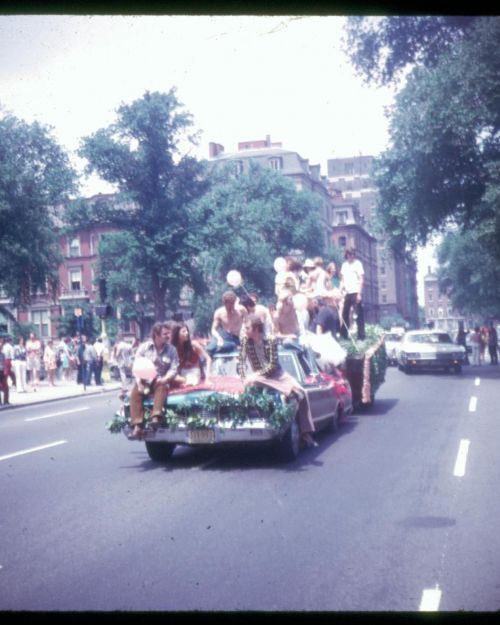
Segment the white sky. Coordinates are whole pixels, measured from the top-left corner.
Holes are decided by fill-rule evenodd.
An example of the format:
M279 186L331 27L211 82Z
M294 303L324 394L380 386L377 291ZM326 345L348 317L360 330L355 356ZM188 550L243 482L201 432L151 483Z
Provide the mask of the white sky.
M321 166L322 173L326 174L326 159L359 154L376 155L387 147L388 125L383 108L392 102L392 90L365 86L340 49L344 17L226 16L5 16L0 16L0 107L29 122L36 120L53 127L54 136L73 155L82 138L113 122L117 107L141 97L145 91L165 91L177 86L177 96L194 118L194 129L202 131L200 145L191 153L200 158L207 158L210 140L224 145L226 152L236 151L238 141L271 138ZM109 191L111 187L93 177L82 184L82 195ZM419 267L426 273L429 257L419 258Z

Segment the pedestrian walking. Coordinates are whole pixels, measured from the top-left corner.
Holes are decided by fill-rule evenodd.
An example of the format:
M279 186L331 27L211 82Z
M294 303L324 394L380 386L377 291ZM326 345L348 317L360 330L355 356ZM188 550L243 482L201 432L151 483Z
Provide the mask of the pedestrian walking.
M482 326L480 329L480 364L485 364L485 357L486 349L488 342L488 331L486 327Z
M50 386L55 386L55 376L57 369L57 355L53 345L53 342L50 338L45 346L43 358L45 368L47 373L48 381Z
M94 348L96 353L95 376L95 382L98 386L102 385L102 373L104 361L104 350L105 348L101 336L94 342Z
M13 363L16 380L16 388L17 392L26 392L27 378L27 353L23 336L19 336L17 345L14 348L14 356Z
M26 344L27 360L27 369L29 376L29 381L33 388L34 392L36 392L40 379L40 375L42 351L42 346L40 341L34 332L32 332Z
M6 359L3 351L4 343L4 338L0 336L0 394L4 396L0 400L0 404L2 399L4 404L9 404L9 387L6 374L5 373L5 363Z
M13 366L14 353L14 349L11 343L11 339L10 335L6 335L4 338L3 352L5 356L5 376L8 384L10 378L13 387L17 386L16 385L16 381L15 372Z
M491 322L488 332L488 349L490 357L490 365L498 365L498 337L496 329Z
M477 366L481 364L480 357L480 346L481 340L480 329L477 325L471 335L471 343L472 351L471 358L472 364Z

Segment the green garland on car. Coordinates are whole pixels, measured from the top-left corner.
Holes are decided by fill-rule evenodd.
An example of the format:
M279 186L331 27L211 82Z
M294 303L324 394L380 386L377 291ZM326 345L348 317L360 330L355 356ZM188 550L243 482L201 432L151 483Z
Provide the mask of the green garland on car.
M163 410L161 426L174 430L182 423L191 429L213 427L220 420L231 421L231 427L235 428L250 419L265 419L272 427L279 429L287 425L295 413L297 406L293 403L285 403L277 399L276 396L259 387L248 386L243 393L237 396L226 394L214 393L206 398L188 403L179 410L168 408ZM116 413L111 421L105 424L110 433L119 433L130 424L130 410L128 406L124 406L123 414ZM145 425L147 428L150 418L150 411L147 405L145 411Z

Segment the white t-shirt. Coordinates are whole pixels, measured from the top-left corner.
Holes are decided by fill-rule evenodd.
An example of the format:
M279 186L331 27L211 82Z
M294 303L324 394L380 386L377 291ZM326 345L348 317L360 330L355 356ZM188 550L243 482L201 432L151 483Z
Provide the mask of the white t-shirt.
M352 263L347 261L342 264L341 271L341 276L343 280L343 284L348 294L356 293L360 293L361 287L361 281L364 275L364 271L363 266L360 260L356 259Z

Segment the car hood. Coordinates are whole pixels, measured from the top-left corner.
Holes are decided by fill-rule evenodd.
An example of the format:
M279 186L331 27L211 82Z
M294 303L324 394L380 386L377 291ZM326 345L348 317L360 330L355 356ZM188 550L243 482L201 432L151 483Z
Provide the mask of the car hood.
M240 377L232 376L218 376L193 386L183 387L170 390L167 400L167 406L174 407L186 403L191 403L199 399L205 398L215 393L219 393L235 395L243 393L244 389L244 384Z

